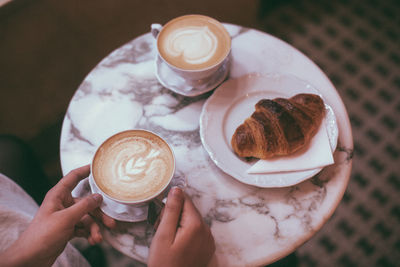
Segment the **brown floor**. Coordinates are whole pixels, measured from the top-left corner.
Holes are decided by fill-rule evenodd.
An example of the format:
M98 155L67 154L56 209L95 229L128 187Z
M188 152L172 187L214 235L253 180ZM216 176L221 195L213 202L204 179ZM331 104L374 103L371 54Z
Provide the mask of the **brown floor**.
M355 147L352 176L344 198L333 216L313 238L296 251L300 266L399 266L400 258L400 179L398 163L400 152L400 1L396 0L280 0L236 1L222 0L185 1L181 0L160 1L104 0L77 0L61 1L39 0L14 0L0 9L0 134L9 133L21 137L33 147L51 179L55 182L61 175L58 150L61 125L69 101L82 80L101 59L116 48L139 35L148 32L150 24L156 22L163 23L176 16L189 13L200 13L214 17L222 21L254 28L270 33L288 42L306 54L320 66L334 83L346 106L351 120ZM138 266L115 251L107 249L108 266Z

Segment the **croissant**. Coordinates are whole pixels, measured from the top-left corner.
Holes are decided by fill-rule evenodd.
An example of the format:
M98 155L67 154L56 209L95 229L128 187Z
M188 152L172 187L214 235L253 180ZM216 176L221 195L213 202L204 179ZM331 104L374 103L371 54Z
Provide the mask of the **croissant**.
M283 98L267 99L260 100L255 106L255 112L238 127L232 137L231 142L232 147L236 154L241 157L254 157L262 159L266 159L278 156L288 155L297 151L306 146L315 134L319 127L325 114L325 107L323 101L318 95L312 94L299 94L287 99Z

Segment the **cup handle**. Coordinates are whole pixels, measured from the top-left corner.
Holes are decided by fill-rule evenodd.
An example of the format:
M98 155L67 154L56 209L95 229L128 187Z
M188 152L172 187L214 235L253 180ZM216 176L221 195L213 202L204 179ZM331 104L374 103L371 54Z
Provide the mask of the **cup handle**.
M151 24L151 34L152 34L154 38L158 38L157 37L162 28L162 25L160 24Z

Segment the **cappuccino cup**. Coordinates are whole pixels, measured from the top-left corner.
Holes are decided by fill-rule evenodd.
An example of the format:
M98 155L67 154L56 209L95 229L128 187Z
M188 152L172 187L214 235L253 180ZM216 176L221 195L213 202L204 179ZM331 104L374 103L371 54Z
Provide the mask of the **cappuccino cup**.
M149 203L157 198L162 198L174 175L175 169L175 158L172 150L164 139L152 132L144 130L128 130L116 134L110 137L101 144L96 151L91 164L91 174L89 177L89 183L93 193L100 193L103 197L103 202L100 208L106 214L118 220L134 222L147 220Z
M163 86L170 89L174 92L188 96L195 96L204 93L217 87L226 77L229 71L229 63L231 47L231 38L228 32L222 24L216 20L210 17L202 15L185 15L173 19L164 25L156 24L151 24L151 32L156 40L157 55L156 60L156 74L158 79Z

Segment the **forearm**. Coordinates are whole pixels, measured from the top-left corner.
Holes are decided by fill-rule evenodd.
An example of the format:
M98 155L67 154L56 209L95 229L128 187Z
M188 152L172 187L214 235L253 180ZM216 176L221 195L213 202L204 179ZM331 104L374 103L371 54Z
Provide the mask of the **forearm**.
M22 266L45 267L50 266L55 262L57 258L64 250L69 240L76 236L89 236L96 242L101 239L100 228L90 216L101 205L102 199L101 195L97 194L91 195L79 200L73 198L70 191L83 179L89 175L90 171L90 166L88 165L81 168L76 169L61 179L59 183L48 192L41 206L32 221L16 242L3 252L0 252L0 266ZM115 220L111 220L107 225L115 224ZM93 239L96 234L97 238ZM96 233L93 232L97 229Z
M6 250L0 254L0 258L2 263L2 266L7 267L12 267L27 266L29 262L29 258L27 254L24 252L17 249L15 244L13 244Z
M55 259L51 259L45 256L38 248L41 244L32 244L32 242L26 242L22 236L17 241L13 243L10 247L0 254L0 258L1 266L8 267L22 267L26 266L39 267L44 267L51 266Z

